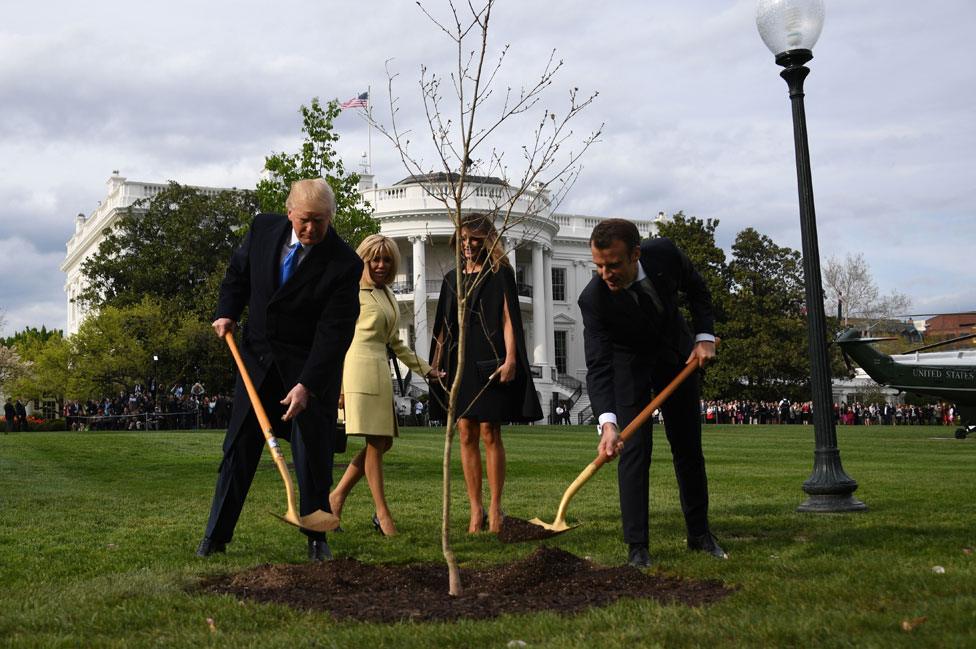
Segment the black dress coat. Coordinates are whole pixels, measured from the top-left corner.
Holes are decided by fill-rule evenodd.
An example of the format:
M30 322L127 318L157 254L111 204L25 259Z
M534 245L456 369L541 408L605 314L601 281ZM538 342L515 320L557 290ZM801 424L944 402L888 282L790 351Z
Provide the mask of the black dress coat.
M290 439L300 495L300 515L305 515L319 508L328 511L328 493L332 480L332 465L338 401L344 357L353 336L359 312L359 283L363 268L361 259L330 227L322 241L313 247L286 283L279 287L280 253L293 232L289 219L277 214L259 214L242 244L233 254L221 287L215 317L239 321L246 307L248 312L240 347L242 356L277 436ZM229 542L265 443L243 382L238 375L229 425L223 444L224 453L206 535L217 542ZM281 422L284 409L279 400L299 382L311 392L307 408L291 422Z
M465 361L458 398L457 416L479 421L507 423L526 423L542 419L543 414L531 375L524 338L524 332L514 272L504 263L495 271L487 271L480 275L461 275L476 284L468 304ZM458 355L457 276L453 268L443 279L434 322L431 363L436 352L438 339L443 335L444 347L441 356L441 368L448 374L443 380L449 391L456 372ZM489 383L486 378L505 361L506 351L504 336L504 307L506 302L514 331L516 347L516 374L512 381L500 385L495 378ZM432 383L429 413L431 419L446 421L447 395L436 383Z
M335 426L343 362L354 333L359 311L359 283L363 266L361 259L330 227L323 241L314 246L285 285L279 288L280 253L293 229L286 216L259 213L243 243L233 255L221 287L215 317L238 321L247 306L248 316L243 331L241 352L255 387L260 386L271 369L275 369L286 391L301 382L314 396L310 402L322 436L329 438ZM235 390L235 401L224 449L228 449L238 434L250 403L245 390Z
M588 391L594 414L615 413L620 431L650 402L653 392L662 389L680 372L694 345L694 333L714 334L714 319L710 294L702 278L685 254L666 237L642 241L639 261L661 300L661 312L646 301L638 303L628 289L613 293L599 276L593 277L578 299L583 319ZM707 532L707 482L701 444L699 376L693 375L662 406L666 432L672 451L682 504L689 533L696 536ZM626 444L618 465L618 480L625 542L647 544L649 471L652 445L651 425L648 421ZM691 314L693 329L689 327L679 308L679 293L686 297Z

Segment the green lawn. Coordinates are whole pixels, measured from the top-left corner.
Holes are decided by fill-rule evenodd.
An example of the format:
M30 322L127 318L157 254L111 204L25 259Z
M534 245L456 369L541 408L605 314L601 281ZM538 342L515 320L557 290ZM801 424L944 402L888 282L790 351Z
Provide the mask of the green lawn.
M284 511L283 485L266 455L228 554L201 560L192 555L208 514L222 434L217 432L111 433L34 433L0 436L0 645L15 647L387 647L504 647L516 639L531 647L976 647L976 556L963 550L976 547L976 440L952 440L952 429L933 427L851 427L839 429L842 460L870 511L861 514L813 515L793 511L806 498L800 487L812 469L813 430L798 426L709 426L705 433L713 530L732 557L726 563L684 549L684 533L666 441L659 430L652 479L652 557L662 571L686 577L722 579L739 590L721 603L698 609L629 600L569 618L551 614L508 617L482 623L378 625L332 621L327 615L194 593L191 587L203 577L272 562L302 562L305 550L302 536L266 513ZM442 433L407 428L387 457L387 489L401 534L388 540L371 531L369 489L360 484L344 508L344 534L329 535L334 553L368 562L401 563L441 561L438 533ZM509 463L505 507L515 517L552 519L563 491L596 452L593 428L537 426L505 429ZM611 465L586 484L570 505L569 519L584 526L547 542L604 564L621 564L625 555L619 529L615 468ZM455 548L465 566L511 561L532 552L534 544L502 545L492 535L464 535L467 516L460 475L453 481ZM902 619L927 618L910 633L901 629Z

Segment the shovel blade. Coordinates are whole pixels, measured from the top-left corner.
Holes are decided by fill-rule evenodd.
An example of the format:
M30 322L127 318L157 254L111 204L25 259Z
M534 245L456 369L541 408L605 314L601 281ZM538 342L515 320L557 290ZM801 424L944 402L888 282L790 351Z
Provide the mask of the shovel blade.
M285 515L279 515L271 512L272 515L284 522L304 530L316 532L326 532L333 531L340 526L340 519L334 515L323 510L317 510L305 516L296 516L287 511Z
M528 521L530 523L541 527L552 532L561 533L575 528L580 526L579 524L575 525L568 525L564 520L558 519L552 523L547 523L538 518L534 518Z

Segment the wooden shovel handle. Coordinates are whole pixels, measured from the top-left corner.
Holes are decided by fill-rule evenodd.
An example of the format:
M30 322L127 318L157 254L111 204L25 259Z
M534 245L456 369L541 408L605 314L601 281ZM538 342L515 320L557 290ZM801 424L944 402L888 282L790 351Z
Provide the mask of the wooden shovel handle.
M269 435L273 437L273 429L267 416L259 397L256 389L249 375L232 333L227 333L224 337L238 368L247 391L259 424L267 439Z
M625 428L619 435L620 441L627 441L652 415L687 378L701 367L701 362L696 360L690 360L682 370L666 387L656 394L654 398ZM614 459L600 452L594 462L598 467ZM715 341L716 346L720 343L717 337Z
M256 389L249 375L232 333L229 332L223 336L234 358L247 391L258 422L279 472L285 484L287 501L289 514L293 514L297 518L297 510L294 489L284 456L274 435L273 429L264 409Z

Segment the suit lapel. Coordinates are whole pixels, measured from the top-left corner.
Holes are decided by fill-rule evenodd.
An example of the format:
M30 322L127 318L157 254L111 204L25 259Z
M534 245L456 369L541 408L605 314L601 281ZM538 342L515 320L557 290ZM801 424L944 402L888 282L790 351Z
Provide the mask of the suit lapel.
M306 257L299 265L290 279L274 293L272 301L281 299L299 290L304 284L321 275L332 256L331 252L335 244L337 236L331 226L328 231L323 241L316 245L308 252ZM279 255L281 247L282 242L278 249Z
M264 261L268 266L259 273L269 282L272 292L277 292L280 272L281 251L285 244L292 230L290 221L286 219L280 225L276 226L272 240L275 244L272 250L264 256Z

